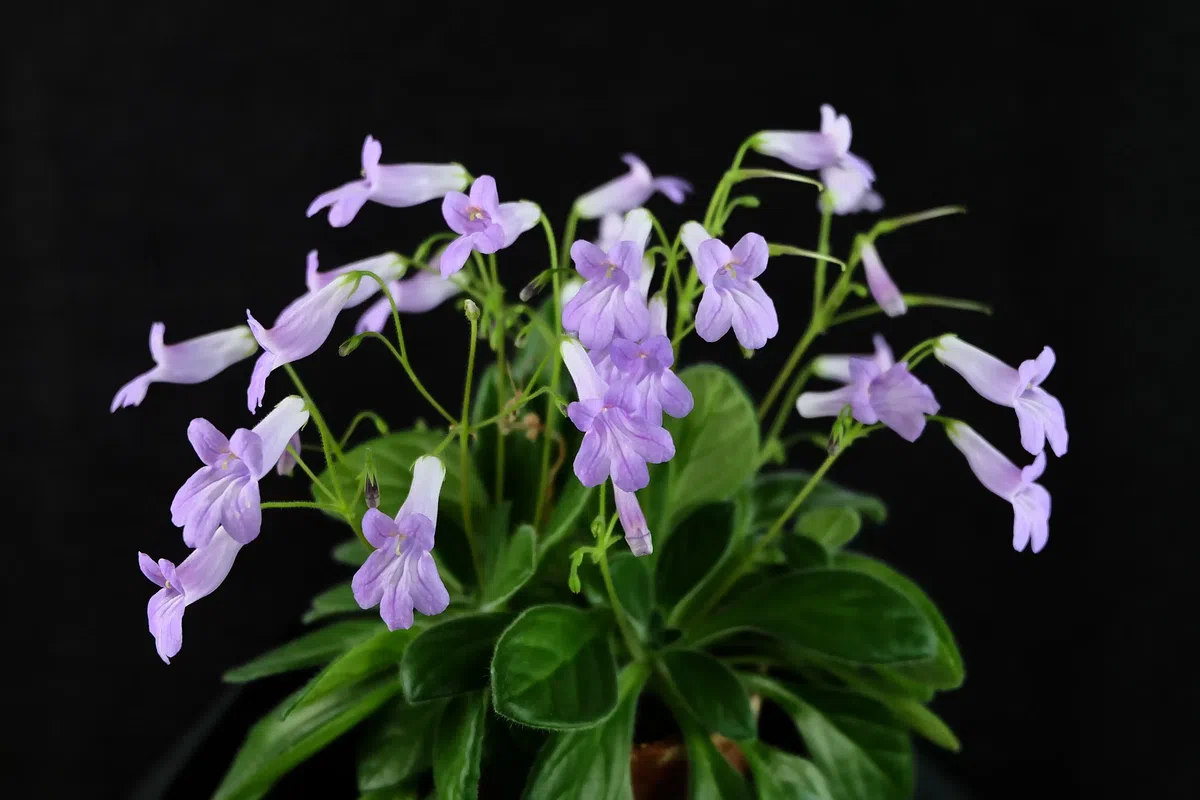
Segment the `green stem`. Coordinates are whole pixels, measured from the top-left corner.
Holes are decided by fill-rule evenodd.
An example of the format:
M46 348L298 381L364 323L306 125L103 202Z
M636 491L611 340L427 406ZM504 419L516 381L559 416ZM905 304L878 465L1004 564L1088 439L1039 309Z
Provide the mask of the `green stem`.
M560 252L554 240L553 230L543 212L542 223L551 247L550 257L552 268L557 269L559 264L567 264L571 247L579 219L576 209L572 207L565 224L564 232ZM555 287L557 292L557 283Z
M474 538L470 500L470 483L467 479L470 469L468 448L471 390L475 361L476 345L478 337L478 314L473 314L468 317L470 324L470 336L468 362L464 385L462 412L459 434L460 442L460 473L461 501L465 532L474 568L481 588L485 579L482 557L477 543Z
M553 229L544 213L540 220L546 237L551 261L553 289L555 337L550 344L551 356L551 374L550 385L552 392L556 392L560 381L562 362L560 344L562 333L562 307L557 250ZM534 518L535 527L541 525L548 495L552 487L548 484L551 455L551 448L557 423L556 407L552 398L547 401L538 496ZM573 208L567 222L563 245L564 249L573 234L578 216Z
M797 396L811 375L811 361L797 375L784 397L766 439L768 441L779 436L783 427L791 412Z
M908 306L913 307L923 306L948 308L960 310L973 311L989 315L993 312L989 305L964 299L927 295L904 294L903 298ZM833 317L828 323L829 327L883 313L883 309L877 304L871 304Z
M497 321L501 328L501 335L498 340L496 385L497 397L497 409L503 412L506 400L507 367L506 356L506 338L503 334L504 319L502 315ZM505 464L506 455L505 450L506 438L502 430L497 430L496 435L495 476L495 504L500 504L504 498Z
M338 513L342 513L342 509L334 505L316 502L298 501L267 501L259 504L262 509L289 509L293 508L314 509Z
M309 478L330 500L336 503L338 499L313 472L296 450L289 445L287 449L292 455L301 469Z
M830 234L833 211L832 197L827 193L821 193L821 218L818 242L818 254L827 256L830 251ZM818 261L814 275L813 308L814 320L820 311L824 298L826 275L825 261Z
M283 365L304 400L311 417L317 426L321 442L325 464L333 483L333 487L339 509L345 514L346 502L341 488L341 484L334 472L333 448L337 447L337 443L312 399L303 385L291 364L287 363ZM340 459L341 451L337 450Z
M594 549L614 615L626 645L635 661L641 661L644 657L644 652L637 637L630 627L626 612L619 600L612 580L607 557L607 553L612 527L611 523L604 533L604 538ZM599 518L606 519L606 508L607 480L600 485L599 508Z
M742 162L753 141L759 134L754 134L743 141L736 152L730 167L722 177L714 192L704 218L703 227L713 236L719 236L721 231L713 226L718 219L725 200L734 181L734 176L740 168Z
M345 447L351 436L361 422L369 419L375 423L378 432L382 435L386 435L389 429L385 421L375 412L365 410L358 413L352 420L339 443L340 449Z
M819 334L821 330L819 322L821 317L818 315L813 318L805 332L792 351L783 369L776 378L758 409L758 418L760 422L764 419L772 404L789 379L807 349Z

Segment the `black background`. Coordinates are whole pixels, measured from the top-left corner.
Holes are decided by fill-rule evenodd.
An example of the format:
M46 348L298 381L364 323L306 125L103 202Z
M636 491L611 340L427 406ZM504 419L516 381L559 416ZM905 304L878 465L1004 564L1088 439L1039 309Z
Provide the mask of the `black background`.
M899 349L949 329L1015 363L1052 344L1059 363L1047 386L1066 404L1072 452L1051 462L1043 482L1055 496L1050 545L1041 555L1011 552L1009 508L981 488L935 428L914 445L879 434L836 467L837 480L883 494L893 513L887 528L866 530L861 545L916 578L944 608L969 665L966 686L934 704L966 744L962 754L931 758L979 797L1195 797L1198 694L1194 668L1197 551L1191 493L1196 227L1194 23L1140 4L1086 11L1065 24L1008 6L950 13L738 3L691 30L688 14L654 15L591 5L544 17L446 2L357 11L147 6L86 10L40 5L11 28L5 56L5 158L6 338L6 546L3 558L7 721L3 780L27 796L105 796L132 791L221 702L235 708L182 773L172 797L204 796L216 784L247 723L291 688L286 678L254 686L231 701L219 673L296 633L309 596L343 576L325 554L344 532L302 512L266 512L263 534L218 593L188 611L186 646L170 668L156 658L143 613L151 588L133 564L138 549L178 561L186 554L167 512L172 493L196 466L183 431L195 415L227 431L252 423L243 405L250 361L199 387L153 385L143 406L108 415L111 393L150 364L145 339L151 321L165 320L169 342L239 323L247 306L265 320L303 290L304 253L317 246L326 267L415 243L443 227L436 202L404 211L369 205L347 230L302 215L311 197L356 175L363 135L379 137L386 162L458 160L497 179L503 199L533 198L560 224L575 195L623 171L618 155L636 151L656 172L691 178L699 191L679 210L658 196L650 204L670 225L699 215L740 140L757 128L815 128L821 101L852 117L855 151L874 163L890 214L961 202L971 213L909 229L880 241L881 253L902 289L986 299L994 318L918 308L899 321L858 323L820 342L826 352L862 351L878 329ZM368 345L344 360L330 346L298 367L335 428L366 405L400 427L429 412L386 354ZM716 347L689 339L682 361L723 360L761 397L801 329L811 267L781 258L762 280L782 313L782 334L747 363L728 337ZM407 327L414 364L435 395L452 404L461 385L466 325L449 305ZM754 188L769 208L736 216L730 230L813 247L818 222L811 190L766 183ZM1014 458L1021 456L1011 412L985 403L947 372L926 371L946 414L966 418ZM282 796L352 793L352 764L346 752L288 784ZM544 242L535 230L502 255L502 270L513 291L544 266ZM300 497L300 482L266 481L264 498ZM869 217L836 220L838 250ZM268 404L284 394L285 377L270 381Z

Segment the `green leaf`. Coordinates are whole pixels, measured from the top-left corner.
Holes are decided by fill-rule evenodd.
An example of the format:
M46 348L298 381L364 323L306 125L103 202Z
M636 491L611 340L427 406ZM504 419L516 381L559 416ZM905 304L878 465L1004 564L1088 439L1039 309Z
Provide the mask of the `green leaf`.
M830 551L838 550L855 537L861 529L862 523L861 515L855 509L843 507L827 507L810 510L800 516L795 528L798 533L817 542Z
M419 800L420 795L416 789L407 784L399 784L366 792L359 795L358 800Z
M508 539L512 530L511 523L511 502L506 501L491 507L488 511L484 534L484 574L489 582L503 558L508 545Z
M752 484L752 493L755 509L755 526L768 525L780 516L811 477L810 472L796 470L778 472L758 476ZM848 489L826 479L818 484L800 507L801 511L809 511L821 508L846 508L856 510L880 525L886 520L887 508L878 497Z
M735 532L735 505L727 502L706 505L696 510L677 526L680 535L667 540L661 548L655 572L656 594L658 603L668 609L676 608L687 595L699 596L707 575L716 574L718 565L731 553Z
M268 676L287 672L325 663L379 631L382 626L378 620L344 620L314 631L266 653L251 661L225 673L223 680L230 683L244 683Z
M335 546L331 552L332 559L336 562L354 567L360 567L372 551L360 540L355 538L343 542Z
M470 800L477 798L487 710L486 691L456 697L449 701L436 727L433 754L433 771L435 795L439 800Z
M912 581L881 562L862 555L843 553L834 561L838 567L858 572L875 578L906 597L923 613L935 632L937 643L936 655L929 661L891 667L902 676L940 690L955 689L962 685L965 675L963 661L950 628L932 600Z
M954 752L961 751L961 744L958 738L944 721L928 708L916 700L881 696L875 698L890 708L900 721L935 745Z
M758 797L762 800L850 800L849 795L845 798L832 792L825 777L813 762L758 742L743 745L743 751L754 776L754 782Z
M613 558L610 564L611 576L618 599L625 612L644 635L654 604L652 579L643 559L636 557L630 553L622 553Z
M417 629L389 631L384 629L360 643L329 664L295 695L292 704L285 707L283 713L285 717L344 686L360 682L399 663L404 651L417 634Z
M684 709L673 709L683 735L688 755L689 767L688 800L752 800L753 796L749 785L717 749L706 731L697 726Z
M699 622L684 637L691 646L723 637L740 630L752 630L778 637L794 645L840 661L868 664L891 664L927 659L938 651L935 630L918 607L905 596L877 579L852 570L829 568L793 572L760 583L732 599L727 606Z
M404 653L400 665L400 677L406 698L413 703L486 689L489 681L489 669L496 640L512 621L515 615L504 613L482 613L465 615L432 625L413 640Z
M754 474L758 466L759 428L753 402L737 379L727 370L717 365L703 364L686 368L678 374L690 390L694 399L694 408L683 420L666 418L663 425L672 435L676 453L671 461L655 468L643 502L657 540L665 544L677 522L693 509L702 504L730 499L744 481Z
M491 668L491 678L496 711L509 719L535 727L564 730L591 726L606 718L615 708L617 701L616 668L600 616L567 606L543 605L528 609L515 620L497 642Z
M359 612L363 611L358 604L353 595L351 582L347 582L335 586L313 597L310 609L302 616L301 620L305 625L330 616L339 614Z
M385 789L419 774L432 766L433 731L445 704L439 701L411 705L398 698L380 711L362 738L358 756L357 773L358 788L360 792Z
M505 479L503 497L512 503L512 519L517 522L533 522L541 472L542 439L531 440L520 430L504 434L505 460ZM499 424L492 424L478 431L473 454L474 462L490 497L495 496L495 489L498 439L501 435ZM493 363L478 377L477 388L471 410L472 423L476 423L494 416L500 411L496 384L497 368ZM518 418L532 411L544 418L545 404L536 400L532 404L517 412ZM505 400L512 400L513 391L511 385L505 387Z
M705 730L719 733L735 740L749 740L757 737L756 721L750 706L748 694L735 673L721 662L709 654L692 650L668 650L661 654L660 659L686 708Z
M578 480L570 480L561 495L557 498L546 529L546 535L538 542L538 558L539 562L554 546L581 526L579 520L595 493L595 487L584 487Z
M284 719L281 712L295 703L296 694L287 699L252 727L236 757L214 795L214 800L255 800L262 797L279 778L371 714L401 688L393 676L381 676L375 680L344 686L299 709Z
M380 490L380 511L394 518L407 495L412 479L411 467L416 459L433 451L445 436L445 430L406 430L371 439L346 452L342 461L337 462L333 474L351 508L351 518L361 519L367 509L363 495L363 476L366 454L370 450L376 469ZM444 459L446 474L441 493L440 508L458 527L462 525L460 460L456 458ZM472 505L482 507L488 496L472 461L468 461L467 477ZM333 491L333 479L328 468L318 476ZM313 497L326 503L328 498L314 486Z
M631 749L637 699L649 672L643 665L631 664L622 671L619 680L619 703L616 711L601 724L582 730L554 733L546 742L532 767L523 800L632 800L629 753Z
M907 800L913 792L913 772L911 740L907 732L885 706L869 698L848 691L835 691L790 687L761 676L745 675L744 679L749 689L765 696L782 707L794 720L810 755L828 779L833 797L848 800Z
M780 542L781 549L789 566L798 570L830 566L830 557L828 551L818 542L806 536L790 534L785 534Z
M531 525L521 525L509 540L500 561L491 576L483 594L483 607L487 609L499 607L518 591L533 577L536 567L536 531Z

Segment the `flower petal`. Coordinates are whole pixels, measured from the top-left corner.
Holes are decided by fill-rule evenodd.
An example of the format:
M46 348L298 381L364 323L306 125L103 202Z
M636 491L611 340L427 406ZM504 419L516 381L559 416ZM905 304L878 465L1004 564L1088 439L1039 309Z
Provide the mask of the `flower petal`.
M421 554L414 565L410 564L409 568L415 571L410 585L410 595L416 610L427 616L437 615L445 611L449 604L449 594L439 574L434 559L426 552Z
M715 342L727 333L731 327L735 305L732 299L727 297L726 293L713 286L708 286L704 291L701 301L697 310L695 328L698 335L707 342Z
M733 282L725 296L731 305L731 323L739 343L747 349L759 349L778 333L778 318L773 302L757 281L751 280L745 283ZM711 291L706 288L705 297Z
M698 275L701 281L706 287L711 284L716 272L732 261L732 250L719 239L708 239L700 244L698 250L698 259L695 264Z
M738 266L737 272L740 280L745 276L756 279L767 267L769 252L768 245L764 237L756 233L747 233L736 243L731 252L731 258Z
M398 521L411 514L420 514L427 518L432 525L436 526L440 493L446 474L445 466L439 458L432 456L421 456L414 462L412 470L412 480L408 494L397 515Z
M387 549L395 544L395 537L398 532L398 526L394 520L376 508L369 508L362 518L361 525L364 536L371 545L378 549Z
M583 345L590 349L596 349L608 346L612 340L616 324L615 319L614 298L619 288L616 282L610 278L606 280L588 280L576 295L564 306L562 323L565 330L575 332ZM619 302L624 298L615 298Z
M573 471L582 484L587 487L599 486L609 476L610 468L607 450L607 432L601 428L594 426L585 433L579 450L573 462Z
M506 248L512 245L521 234L530 230L537 225L541 215L541 211L537 204L527 201L500 203L498 214L495 221L502 227L504 234L502 248Z
M635 556L642 556L651 554L653 550L652 538L644 515L634 493L624 491L619 488L614 487L614 501L627 543Z
M187 431L188 439L200 460L208 466L217 466L230 454L230 441L205 418L195 418L189 424Z
M487 213L493 219L499 216L499 203L497 186L494 178L489 175L482 175L475 180L470 189L470 198L471 204Z
M600 400L608 390L608 385L600 378L593 363L580 342L572 340L564 340L560 346L560 353L574 383L577 395L581 401Z
M443 279L447 279L462 269L474 248L474 239L472 234L464 234L449 243L443 251L439 263L439 270Z

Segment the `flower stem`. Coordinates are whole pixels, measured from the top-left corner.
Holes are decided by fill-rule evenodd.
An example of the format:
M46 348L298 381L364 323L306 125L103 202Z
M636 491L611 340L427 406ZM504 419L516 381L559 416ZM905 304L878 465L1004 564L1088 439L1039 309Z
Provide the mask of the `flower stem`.
M344 448L355 430L360 423L368 419L375 423L376 428L380 435L385 435L388 431L388 427L386 423L379 415L372 411L366 410L358 413L352 420L339 443L339 448Z
M818 241L818 254L824 256L830 253L830 235L833 210L832 197L827 192L823 192L820 197L821 211L821 218ZM826 275L826 265L824 261L818 261L814 272L813 313L814 320L820 312L824 298Z
M473 565L481 588L485 579L482 558L473 534L470 500L469 471L469 453L468 449L471 389L475 361L476 345L478 337L478 315L469 316L470 330L468 364L464 384L462 415L459 432L460 444L460 474L461 500L465 534L469 547Z
M924 306L950 308L960 310L974 311L988 315L992 313L991 307L985 304L965 299L926 295L903 294L904 302L910 307ZM834 317L829 321L829 327L871 316L879 313L883 313L883 309L877 304L872 304L846 312Z
M765 418L773 403L797 366L805 352L822 330L822 318L820 314L814 316L805 332L794 348L782 370L776 378L758 409L758 418L760 422ZM785 408L782 413L787 413Z
M607 557L607 550L612 541L611 536L612 527L611 523L604 532L604 538L593 549L598 563L614 615L622 636L631 655L635 661L641 661L645 655L638 638L630 627L626 612L619 600L612 580ZM604 520L606 513L607 479L599 488L599 517Z
M546 237L551 261L553 292L555 337L551 344L551 376L550 381L551 393L556 392L560 380L562 361L559 347L562 334L562 307L558 253L553 228L543 212L540 220ZM546 507L546 502L551 488L549 484L551 447L557 422L556 408L553 396L547 401L538 497L534 519L535 527L541 524ZM567 221L563 243L564 249L574 233L578 216L573 208Z
M506 358L506 338L503 331L504 319L501 315L497 320L502 335L498 338L496 386L498 411L502 413L506 402L507 363ZM497 429L496 434L495 484L495 501L497 505L503 501L504 495L505 469L505 446L506 438L503 430Z
M730 188L745 156L757 134L754 134L743 141L736 152L730 167L723 176L714 191L704 218L703 226L713 237L718 236L722 232L714 226L720 215Z
M296 450L289 445L287 449L293 456L300 468L321 491L332 501L337 502L338 498L325 485L314 473Z
M293 508L314 509L341 513L341 509L334 505L324 503L301 501L268 501L260 503L261 509L289 509Z
M779 436L786 421L790 415L791 409L799 393L811 375L811 361L798 374L786 393L767 436L766 442Z

